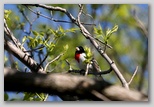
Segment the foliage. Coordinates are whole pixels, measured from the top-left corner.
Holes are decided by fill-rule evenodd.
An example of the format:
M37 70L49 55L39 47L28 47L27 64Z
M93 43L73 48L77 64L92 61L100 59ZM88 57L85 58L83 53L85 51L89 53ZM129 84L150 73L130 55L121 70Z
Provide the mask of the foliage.
M100 25L99 24L98 28L94 27L94 34L96 34L97 39L98 37L102 37L102 41L103 40L106 45L108 41L112 34L118 30L118 25L116 25L111 29L107 29L105 33L106 34L104 34L102 29Z
M92 57L92 53L90 49L91 48L85 47L84 50L85 48L86 57L84 58L86 58L85 62L88 63L90 63L91 60L93 56Z

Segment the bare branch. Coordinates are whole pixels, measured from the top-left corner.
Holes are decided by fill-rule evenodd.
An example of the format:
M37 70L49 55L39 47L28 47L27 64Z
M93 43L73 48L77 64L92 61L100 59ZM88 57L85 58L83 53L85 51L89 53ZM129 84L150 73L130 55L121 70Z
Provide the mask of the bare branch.
M137 91L132 90L128 90L120 86L115 85L111 85L111 84L105 81L102 81L102 79L94 79L83 76L78 76L65 74L57 73L44 74L36 73L26 73L21 71L19 72L14 69L4 68L4 90L7 91L33 92L42 93L47 93L57 95L69 95L73 96L75 95L81 98L96 100L102 100L102 96L104 96L109 99L111 100L125 101L147 101L148 99L149 98L145 95ZM95 90L99 93L97 93L91 91Z
M45 69L44 67L44 71L48 72L46 71L47 69L47 68L49 65L50 64L57 60L63 55L65 55L63 53L59 55L55 58L46 64Z
M88 71L87 76L88 74L99 75L104 75L110 73L112 70L111 66L109 70L102 71L100 72ZM83 70L69 70L68 73L72 73L71 72L75 73L79 73L83 75L85 75L85 72L87 71Z
M44 73L43 68L41 67L38 68L38 63L31 58L29 53L27 52L26 51L26 50L22 45L14 36L8 27L4 18L4 30L5 34L4 38L5 36L4 45L5 50L9 51L10 52L17 58L22 62L28 67L32 70L30 71L36 71L40 73ZM11 39L13 42L13 43L10 41Z
M137 72L138 70L138 66L137 66L133 74L133 75L128 83L128 85L130 85Z
M44 97L43 101L46 101L49 95L50 94L46 94L45 99Z
M52 17L50 17L40 13L34 11L26 5L25 5L30 11L37 15L41 16L45 18L53 21L56 22L70 23L75 24L73 22L69 21L61 20L55 19ZM83 25L92 25L96 26L96 24L85 23L81 22Z
M7 40L9 38L15 45L15 46L19 48L21 45L18 41L13 35L9 28L8 27L6 23L6 20L4 18L4 32L6 36L5 35L5 40L7 35Z
M45 15L34 11L30 8L26 6L29 10L35 14L43 17L47 19L51 20L55 22L60 22L71 23L73 23L69 21L59 20L54 19Z
M42 66L43 62L47 59L48 55L48 53L47 53L43 60L42 60L38 66L38 68ZM45 70L45 72L46 72L46 71Z
M41 68L40 66L37 70L38 64L38 63L28 55L14 45L12 45L14 44L9 41L5 41L4 44L4 46L5 50L6 50L10 52L17 58L22 62L28 67L30 68L32 72L35 71L35 72L44 73L42 66Z
M67 59L65 60L69 67L70 72L72 70L73 70L70 64Z
M26 32L24 29L23 31L29 35L30 35L30 34L32 30L32 25L33 21L32 23L26 15L25 15L24 11L20 11L25 18L28 22L30 26L29 31L30 32ZM37 19L36 17L35 20Z
M38 4L24 4L22 5L29 6L34 6L43 8L48 10L55 11L59 11L65 14L70 18L73 23L77 21L76 20L72 15L72 14L69 13L66 9L59 7L47 6L48 5ZM47 18L47 17L46 16L46 18ZM48 17L48 19L49 19L49 18ZM51 18L50 19L51 21Z
M15 37L8 27L5 19L4 20L4 29L5 37L4 35L5 40L8 40L8 38L13 41L14 45L18 48L22 49L22 51L26 51L26 50L22 45ZM25 52L26 54L30 56L31 55L27 52Z
M115 72L122 84L125 88L129 89L129 88L128 84L123 76L119 70L116 65L108 56L100 47L102 47L94 40L96 39L93 39L92 35L88 32L86 28L81 24L80 20L80 16L82 12L83 6L81 6L80 11L78 15L77 22L77 27L78 25L81 30L81 32L85 37L86 38L90 40L90 41L96 49L101 55L110 65Z
M46 46L41 45L43 46L38 47L34 49L23 51L24 52L31 52L44 48Z
M89 62L86 66L86 70L85 75L86 77L88 75L89 67Z
M143 58L144 61L141 65L140 79L139 80L138 90L141 91L144 86L144 82L145 78L144 76L146 71L148 70L146 70L148 63L148 40L146 40L146 50L143 57L144 59Z
M112 45L111 47L110 45L105 43L99 39L97 38L95 38L96 40L109 48L112 49Z
M135 10L134 11L134 19L136 20L137 24L137 25L143 32L145 37L148 38L148 31L142 22L137 16Z

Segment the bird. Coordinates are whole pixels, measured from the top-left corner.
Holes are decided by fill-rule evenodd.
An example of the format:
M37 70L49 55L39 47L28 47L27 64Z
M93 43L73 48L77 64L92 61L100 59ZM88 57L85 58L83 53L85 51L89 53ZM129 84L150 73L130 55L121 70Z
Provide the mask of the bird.
M86 54L84 48L81 46L77 46L76 48L75 55L75 59L77 62L80 69L86 71L87 65L85 62L86 58ZM101 72L101 70L97 62L94 58L92 58L89 64L88 72L93 72L94 74L100 72Z

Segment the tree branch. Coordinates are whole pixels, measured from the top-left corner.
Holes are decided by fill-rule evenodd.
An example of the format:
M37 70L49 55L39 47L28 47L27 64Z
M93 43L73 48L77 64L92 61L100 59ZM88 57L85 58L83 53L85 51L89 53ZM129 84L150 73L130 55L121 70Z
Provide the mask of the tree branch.
M29 53L27 52L26 51L26 50L21 44L14 36L8 27L4 18L4 31L5 33L4 38L5 38L4 42L4 46L5 50L6 50L10 52L17 58L27 66L32 70L30 71L33 71L41 73L46 73L42 70L44 69L40 66L38 69L38 64L35 60L31 58ZM13 42L13 43L10 41L11 39Z
M125 88L129 89L129 86L125 79L119 70L116 65L109 57L100 47L102 47L94 40L96 39L93 39L92 35L88 32L86 28L80 23L80 16L82 12L83 6L81 6L80 9L80 11L78 15L77 22L77 26L81 29L81 33L85 36L85 38L89 39L90 41L96 49L100 54L110 65L118 77L122 84Z
M145 95L139 92L132 90L128 90L120 86L115 85L111 85L111 84L105 81L102 81L102 79L93 79L83 76L78 76L65 74L57 73L44 74L34 73L30 73L20 72L14 69L6 68L4 68L4 90L7 91L18 91L23 92L21 91L31 92L35 92L39 93L40 92L58 95L74 95L79 97L80 98L90 99L95 100L102 100L102 98L104 95L106 99L107 98L111 100L129 101L147 101L148 99L149 98Z
M69 17L72 22L76 22L76 19L72 16L73 15L69 13L66 9L59 7L47 6L48 5L38 4L24 4L22 5L29 6L34 6L43 8L48 10L55 11L59 11L65 14Z
M6 20L4 18L4 35L6 35L8 40L9 38L15 45L15 46L19 48L21 45L18 41L13 35L9 28L8 27L6 23ZM6 40L6 37L5 38Z
M38 68L38 63L28 55L18 48L12 43L9 41L4 41L4 46L5 50L9 51L10 52L23 63L29 68L32 69L30 70L36 72L41 73L46 73L42 70L44 69L41 67Z
M49 65L50 64L57 60L63 55L65 54L62 53L55 58L46 64L45 68L44 69L47 73L47 68Z
M130 85L137 72L138 70L138 66L137 66L129 82L127 83Z
M87 74L91 74L96 75L104 75L110 73L112 70L111 66L109 70L107 70L99 72L88 71ZM72 72L75 73L79 73L83 75L85 75L86 73L86 71L84 70L72 70L72 69L67 72L70 73Z
M137 17L136 13L135 11L134 18L137 24L137 28L138 26L143 32L145 37L148 38L148 31L140 19Z

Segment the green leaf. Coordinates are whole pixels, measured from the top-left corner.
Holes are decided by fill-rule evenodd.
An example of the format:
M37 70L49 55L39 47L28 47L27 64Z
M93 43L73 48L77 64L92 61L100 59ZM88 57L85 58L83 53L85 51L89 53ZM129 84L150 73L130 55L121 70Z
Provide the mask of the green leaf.
M98 36L103 35L103 31L101 25L99 25L97 29L97 27L94 27L94 34L96 34Z
M32 32L34 36L38 36L40 34L38 32L34 31L32 31Z
M12 11L10 10L4 10L4 14L11 14Z
M46 34L44 32L40 32L40 36L44 36Z
M45 98L45 94L44 93L40 93L39 95L41 98L41 100Z
M24 95L23 101L36 101L36 97L37 93L35 94L36 93L25 92Z
M15 16L15 20L18 21L20 21L20 17L19 16ZM22 22L22 24L23 24L23 23ZM25 26L25 23L24 24Z
M51 29L48 30L55 36L56 35L56 31L55 31Z
M42 39L40 37L38 40L39 45L40 45L44 43Z
M35 98L34 101L43 101L43 100L39 98Z
M27 37L25 35L22 40L22 44L23 43L26 41Z
M86 47L84 48L85 50L86 55L85 59L86 57L85 63L90 63L92 58L92 53L90 48Z
M22 5L17 5L17 8L21 11L19 12L24 12L25 11L25 7L24 9Z
M46 49L47 47L47 51L49 54L50 55L53 50L55 46L55 44L51 42L48 44L47 45Z
M118 29L118 25L116 25L112 28L111 33L112 33L116 32Z
M111 29L107 29L106 32L106 38L105 36L104 40L106 43L107 41L113 33L117 31L118 29L118 25L116 25Z
M6 20L10 20L9 15L13 12L10 10L4 10L4 17Z
M106 32L106 36L109 36L111 34L111 30L109 29L107 29Z
M6 57L4 57L4 62L7 62L8 60L8 58Z
M64 29L60 26L58 29L60 32L64 32Z
M65 32L74 32L80 29L78 28L73 28L65 30Z
M64 51L67 51L69 47L67 43L64 47L63 45Z

